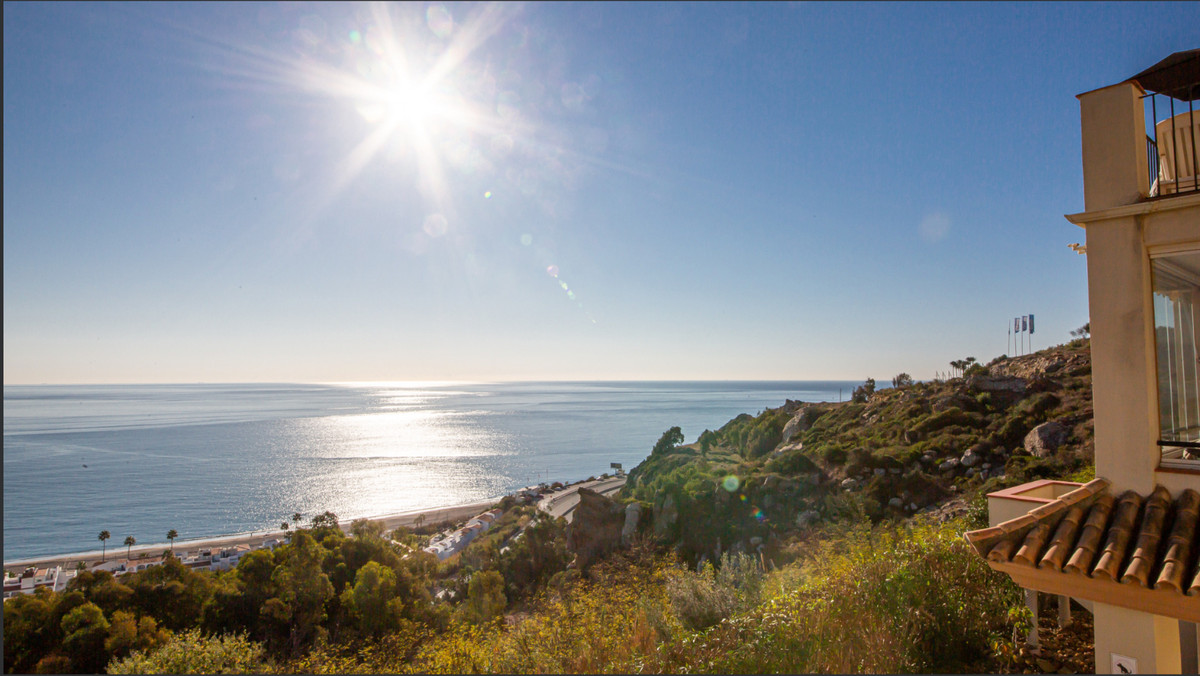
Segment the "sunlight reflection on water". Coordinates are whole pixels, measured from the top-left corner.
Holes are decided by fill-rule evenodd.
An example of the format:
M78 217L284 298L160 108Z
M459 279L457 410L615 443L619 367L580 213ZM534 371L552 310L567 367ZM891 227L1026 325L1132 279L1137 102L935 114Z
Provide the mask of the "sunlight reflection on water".
M132 534L141 543L162 542L167 529L177 529L181 539L276 528L298 511L307 519L329 509L342 520L483 501L544 480L575 480L609 471L610 461L634 467L668 426L681 425L690 440L706 427L715 428L739 413L781 403L785 397L834 399L843 383L610 383L391 384L250 385L6 386L4 407L4 546L8 560L96 548L96 533L105 528L119 538Z

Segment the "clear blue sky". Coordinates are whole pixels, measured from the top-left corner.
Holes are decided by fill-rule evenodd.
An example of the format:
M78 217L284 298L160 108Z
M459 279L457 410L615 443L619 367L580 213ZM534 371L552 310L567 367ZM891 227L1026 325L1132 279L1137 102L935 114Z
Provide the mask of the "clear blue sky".
M1200 14L1195 3L1065 4L482 4L4 3L4 382L20 383L602 379L888 379L902 370L926 379L958 357L989 359L1007 351L1006 324L1019 314L1036 314L1035 348L1063 342L1087 320L1086 259L1067 248L1084 234L1062 216L1083 210L1077 94L1121 81L1173 52L1200 46Z

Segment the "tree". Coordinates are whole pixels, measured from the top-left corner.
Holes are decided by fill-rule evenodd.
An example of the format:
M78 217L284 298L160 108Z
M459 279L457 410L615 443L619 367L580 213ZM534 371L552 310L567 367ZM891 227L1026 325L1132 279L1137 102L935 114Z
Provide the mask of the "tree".
M104 645L110 626L101 609L93 603L88 602L73 609L63 617L60 624L63 636L62 647L71 661L73 669L80 673L99 673L108 661L108 655Z
M102 530L99 534L98 538L102 543L102 562L106 561L106 540L111 538L111 533L107 530Z
M171 543L171 551L173 555L173 542L176 537L178 537L178 532L174 529L170 529L166 536Z
M290 525L287 521L283 521L280 526L281 530L285 531L285 532L289 531L290 527Z
M851 401L857 403L865 403L875 391L876 383L873 378L868 378L863 384L855 388L853 392Z
M328 528L338 528L338 522L337 515L331 511L327 511L315 516L311 520L311 525L313 529Z
M170 634L159 628L153 617L145 616L139 621L133 613L119 610L113 613L110 628L104 646L114 659L124 657L134 650L148 651L165 642Z
M358 571L353 589L347 589L343 596L346 605L350 608L360 630L365 636L377 636L396 627L402 608L402 599L396 598L396 576L392 569L381 565L375 561L370 561Z
M298 529L302 521L303 514L299 512L292 513L292 523L297 525Z
M131 547L136 543L136 539L132 536L127 536L123 542L127 547L127 558L130 558Z
M285 562L274 569L270 579L278 590L277 595L264 603L262 613L287 625L293 654L298 655L301 647L310 637L326 617L324 603L335 594L333 587L321 566L325 551L306 531L299 531L288 549Z
M1090 321L1077 329L1070 331L1070 333L1073 337L1085 339L1090 337Z
M902 372L902 373L896 375L892 380L893 387L898 389L901 388L911 386L914 382L910 374Z
M375 537L376 538L382 537L384 530L382 522L372 520L365 518L362 518L353 520L350 528L350 532L354 537L359 538Z
M652 455L658 455L667 453L673 450L684 441L684 436L680 427L676 426L666 431L660 438L652 450Z
M507 600L504 593L504 579L497 571L490 570L473 574L469 582L467 599L463 606L463 612L468 620L478 623L485 623L502 613L507 605Z

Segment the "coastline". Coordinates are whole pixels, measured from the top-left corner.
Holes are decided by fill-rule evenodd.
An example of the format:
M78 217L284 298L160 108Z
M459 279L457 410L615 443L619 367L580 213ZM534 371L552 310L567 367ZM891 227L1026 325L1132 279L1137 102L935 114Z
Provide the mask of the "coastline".
M453 506L416 510L365 517L374 522L382 522L385 532L401 526L412 526L420 516L424 516L425 523L456 522L470 518L498 503L503 497ZM283 537L287 532L279 529L274 529L183 540L177 539L174 545L175 552L181 552L211 547L227 547L241 544L258 545L266 540ZM56 565L67 567L81 561L87 562L101 559L102 550L87 551L3 561L4 569L20 567L48 567ZM155 556L172 547L170 542L137 544L128 551L134 555L143 554ZM114 544L113 552L105 554L105 558L125 558L120 555L120 548L125 545ZM342 530L348 530L351 522L341 523Z

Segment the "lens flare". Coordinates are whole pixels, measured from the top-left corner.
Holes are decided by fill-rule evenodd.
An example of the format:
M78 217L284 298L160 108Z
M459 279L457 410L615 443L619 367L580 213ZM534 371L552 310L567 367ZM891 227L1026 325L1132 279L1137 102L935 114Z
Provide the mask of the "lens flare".
M725 477L722 483L722 487L727 491L731 493L736 491L740 485L740 479L735 475L730 475Z
M760 508L755 507L752 512L752 516L757 520L761 522L767 518Z
M494 194L490 191L486 191L484 194L484 198L487 199L491 199L493 195Z
M520 243L524 246L530 246L532 243L532 235L528 234L522 234L520 238Z
M552 264L546 268L546 272L552 277L557 278L559 274L559 270L558 266Z
M453 30L454 26L453 19L448 10L443 5L432 5L427 9L426 14L427 24L431 31L439 38L444 39L448 37Z
M423 229L425 233L431 237L440 237L446 233L448 229L448 221L441 213L434 213L426 217L423 224Z

